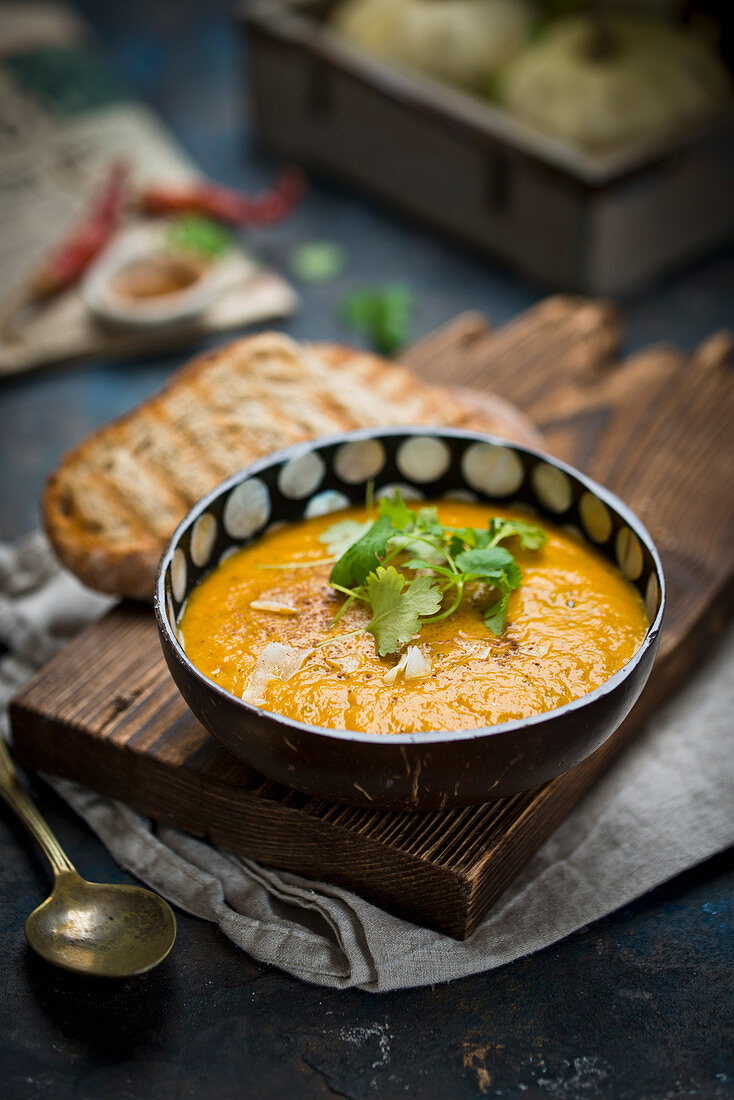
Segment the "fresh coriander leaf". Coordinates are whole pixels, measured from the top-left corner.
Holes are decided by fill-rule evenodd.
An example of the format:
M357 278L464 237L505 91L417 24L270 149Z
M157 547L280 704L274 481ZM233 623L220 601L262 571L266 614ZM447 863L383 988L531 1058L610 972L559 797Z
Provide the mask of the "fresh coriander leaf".
M456 529L453 532L451 545L459 547L456 552L460 552L465 547L472 548L476 548L479 533L479 529L468 527Z
M428 507L420 509L418 513L407 507L397 489L392 497L381 499L378 509L380 513L389 516L394 527L400 532L391 541L391 546L410 554L421 554L439 564L447 559L445 553L439 548L432 550L422 539L424 535L432 540L442 538L446 529L438 519L436 509Z
M472 547L472 543L465 540L455 533L450 540L448 546L448 552L454 559L467 548L467 546Z
M485 549L475 549L464 551L455 558L456 565L464 572L493 583L505 581L510 590L519 587L521 580L521 572L513 556L505 549L501 547L490 547Z
M363 333L378 352L388 355L397 353L409 339L414 302L414 296L407 284L393 283L382 287L358 289L350 293L342 302L342 316L347 323Z
M326 241L315 241L302 244L292 250L289 257L289 266L294 276L304 283L313 284L325 283L333 280L339 276L345 267L346 259L345 250L338 244Z
M328 527L319 537L319 541L325 544L330 555L339 558L353 545L361 538L372 525L370 520L361 523L355 520L343 520Z
M523 549L534 550L541 549L547 542L548 535L541 527L519 520L504 520L495 518L490 521L489 528L489 541L494 545L510 537L517 536Z
M509 588L513 590L519 588L522 582L522 571L513 557L511 565L505 570L505 575Z
M436 507L424 507L419 510L416 523L416 531L419 532L441 537L449 530L439 521Z
M447 543L449 535L451 529L444 526L440 521L435 507L423 507L418 511L417 516L411 528L407 532L407 538L403 545L404 552L411 554L419 555L432 562L440 564L447 560ZM394 545L398 545L398 540L394 540Z
M382 515L374 522L356 542L352 544L333 566L329 579L331 583L347 588L361 587L368 576L377 566L395 532L389 517Z
M501 635L506 628L509 594L521 584L522 573L513 555L497 543L516 536L524 548L539 549L548 538L542 528L517 520L490 519L486 530L470 527L455 529L442 525L434 508L409 509L398 493L378 504L378 520L362 524L344 520L325 531L320 539L343 552L331 571L330 584L349 597L342 611L356 598L371 605L373 615L366 629L375 636L379 655L385 656L409 641L427 618L436 621L452 616L460 604L466 583L482 581L497 590L497 598L484 614L487 629ZM406 553L408 569L421 571L411 580L393 566L380 564L390 551L393 557L397 549ZM445 594L452 593L446 610L440 611Z
M384 656L397 650L399 646L407 643L420 628L421 617L435 614L440 609L442 594L429 577L419 576L406 586L405 577L393 567L379 567L367 577L366 586L367 594L374 615L365 629L375 636L379 655Z
M390 284L376 300L376 323L375 333L377 350L388 355L397 354L409 340L411 332L414 307L414 295L410 288L403 284Z
M486 610L484 617L485 624L490 631L498 636L502 635L506 628L509 597L509 592L506 592Z
M208 261L216 260L230 250L233 243L231 235L219 224L208 218L198 215L188 214L176 218L166 232L166 245L174 251L188 253Z
M402 531L406 528L415 524L417 516L416 512L408 508L397 489L392 496L381 498L378 505L378 515L387 515L396 531Z
M407 561L406 568L413 569L428 569L437 574L448 578L455 579L456 575L450 569L432 562L426 559L415 558Z
M455 556L462 552L465 548L478 548L482 549L488 546L490 539L489 531L485 529L481 529L468 527L455 529L449 544L449 550L452 555Z
M427 536L427 541L412 534L401 534L394 537L391 541L391 546L398 548L410 555L420 554L434 565L439 565L447 560L444 550L434 546L430 536Z

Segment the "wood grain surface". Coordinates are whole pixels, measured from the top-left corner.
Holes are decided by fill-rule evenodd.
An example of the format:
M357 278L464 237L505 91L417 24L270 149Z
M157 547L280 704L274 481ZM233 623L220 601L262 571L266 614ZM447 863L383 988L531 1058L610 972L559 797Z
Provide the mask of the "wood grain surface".
M734 455L731 427L734 405L731 375L725 365L731 349L730 337L720 333L691 356L665 347L652 349L618 365L614 359L620 336L617 315L607 304L553 297L502 329L491 331L481 317L467 314L412 349L404 359L430 380L488 390L518 404L542 428L549 449L606 483L644 518L660 547L670 586L670 599L660 656L641 700L615 736L580 766L535 790L480 806L428 814L386 813L329 804L283 787L252 771L221 748L188 712L164 665L149 609L123 603L84 632L21 691L10 708L16 753L24 765L83 781L103 793L123 799L140 810L261 862L344 885L404 917L464 939L485 911L662 700L677 688L724 624L731 607Z

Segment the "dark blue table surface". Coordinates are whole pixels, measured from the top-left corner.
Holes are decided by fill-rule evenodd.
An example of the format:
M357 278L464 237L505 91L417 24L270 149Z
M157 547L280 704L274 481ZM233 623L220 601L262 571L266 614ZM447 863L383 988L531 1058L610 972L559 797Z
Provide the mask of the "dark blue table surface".
M25 949L23 918L41 899L49 879L40 857L4 809L0 809L0 981L2 1090L8 1097L185 1097L296 1096L575 1097L722 1097L734 1094L731 915L734 874L732 854L715 858L551 948L502 969L441 987L376 997L358 992L335 993L308 986L249 960L212 927L180 913L176 951L159 970L129 983L95 984L52 970ZM258 152L249 133L242 60L228 2L213 0L164 2L85 0L78 5L95 27L113 62L135 92L157 109L205 172L226 183L256 190L270 182L274 166ZM418 294L417 336L467 308L480 309L500 324L542 297L540 290L342 190L318 182L296 214L281 227L255 234L250 244L276 267L283 267L294 244L323 238L346 247L348 266L336 283L300 288L302 309L284 328L297 338L352 339L338 320L337 305L346 290L361 283L406 280ZM0 538L13 538L38 524L38 492L60 454L89 431L155 391L184 357L178 353L125 363L93 362L12 380L0 387L3 429L0 439ZM734 322L734 255L730 250L622 304L628 349L660 340L691 348L714 329ZM101 881L127 881L100 845L51 792L37 782L38 801L83 874Z

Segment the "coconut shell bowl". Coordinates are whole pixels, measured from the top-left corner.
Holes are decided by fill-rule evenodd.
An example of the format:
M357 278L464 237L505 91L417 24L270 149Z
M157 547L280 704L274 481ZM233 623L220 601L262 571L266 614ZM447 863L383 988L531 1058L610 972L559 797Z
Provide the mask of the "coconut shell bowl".
M267 776L309 794L336 802L381 809L427 811L484 802L535 787L575 766L596 750L616 729L634 705L648 678L658 645L665 600L665 583L658 553L644 525L618 498L573 468L538 451L484 435L451 429L394 428L347 433L279 451L230 477L201 500L178 526L162 559L156 584L155 609L165 659L182 696L203 726L238 757ZM370 480L377 494L398 486L407 500L453 498L525 507L541 518L569 527L621 569L645 600L650 624L640 648L622 669L591 693L558 708L532 717L479 729L383 735L325 728L302 723L247 703L198 671L178 641L177 623L190 591L224 556L256 539L273 526L363 503Z

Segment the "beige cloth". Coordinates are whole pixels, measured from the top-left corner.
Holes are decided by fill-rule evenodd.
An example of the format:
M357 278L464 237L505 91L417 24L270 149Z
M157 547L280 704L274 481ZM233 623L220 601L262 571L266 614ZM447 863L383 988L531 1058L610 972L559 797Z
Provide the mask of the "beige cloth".
M53 780L53 785L98 835L118 862L182 909L216 923L229 938L258 961L270 963L302 979L327 986L378 991L436 983L487 970L540 949L613 910L734 842L734 755L731 738L734 703L734 631L683 694L665 708L597 784L526 867L466 942L459 942L391 916L346 890L263 868L164 825L155 826L142 815L69 781ZM34 534L13 547L0 544L0 639L10 651L0 662L0 707L27 677L109 601L87 591L57 567L43 538Z

